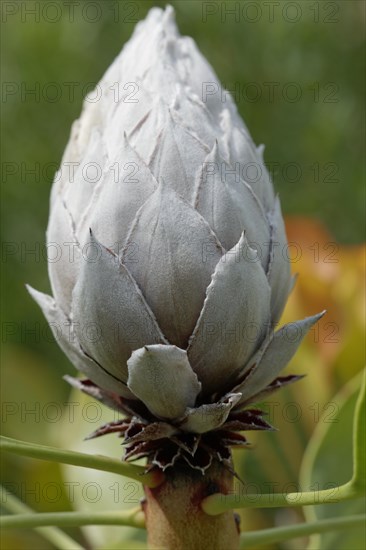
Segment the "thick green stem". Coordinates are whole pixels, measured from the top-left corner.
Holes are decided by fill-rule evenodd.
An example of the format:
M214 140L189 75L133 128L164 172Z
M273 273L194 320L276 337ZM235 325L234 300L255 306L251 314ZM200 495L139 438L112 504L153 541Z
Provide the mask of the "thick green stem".
M96 525L113 525L130 526L140 528L144 528L144 518L140 508L129 511L108 511L92 513L88 512L61 512L49 513L27 514L22 514L11 516L3 516L0 520L0 526L3 528L31 528L43 526L55 526L62 527L69 526Z
M237 508L260 508L283 507L295 507L331 503L357 498L362 496L362 491L354 487L353 483L349 482L341 486L330 489L297 493L242 494L238 493L226 494L214 494L204 499L201 504L202 508L207 514L214 515L223 513L225 511Z
M21 441L2 436L0 437L1 450L13 453L34 458L73 465L110 472L134 479L150 487L155 487L160 484L164 476L159 472L153 472L144 474L144 467L133 465L100 455L92 455L40 445Z
M146 500L143 505L145 514L149 548L163 550L201 550L206 547L212 550L235 550L239 548L239 527L233 511L223 513L214 517L206 514L200 506L202 499L211 493L219 491L223 493L227 493L232 490L233 476L218 463L210 468L204 475L190 468L180 467L175 467L167 471L164 482L158 487L152 489L145 487Z
M294 525L273 528L257 531L242 533L241 538L241 544L240 548L250 548L254 546L267 545L282 541L304 536L320 533L343 530L364 526L366 522L366 516L361 514L345 517L341 517Z

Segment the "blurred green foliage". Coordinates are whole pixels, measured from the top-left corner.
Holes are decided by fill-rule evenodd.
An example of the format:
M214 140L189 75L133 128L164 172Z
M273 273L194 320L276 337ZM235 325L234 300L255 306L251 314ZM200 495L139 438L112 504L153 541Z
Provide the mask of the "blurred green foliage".
M48 292L47 265L43 246L48 214L48 199L53 177L68 139L71 123L80 114L83 96L95 85L130 36L135 25L153 5L164 6L165 2L101 0L97 1L5 1L1 2L2 17L1 54L2 78L2 237L3 241L2 314L2 341L6 346L3 357L2 386L4 434L41 443L58 444L58 410L67 402L69 391L60 375L74 370L53 340L40 312L25 291L24 282ZM265 159L274 174L276 189L280 194L284 214L310 216L324 222L336 240L342 243L360 243L363 239L364 199L364 49L364 3L360 1L310 2L208 2L182 0L172 1L181 33L192 36L234 98L255 142L266 144ZM305 444L314 426L309 420L302 426L283 422L283 434L261 435L263 457L271 451L281 483L295 480ZM13 491L22 497L22 481L29 486L62 479L58 466L8 456L4 458L7 469L6 480L13 483ZM316 392L317 400L326 399L359 368L360 346L350 341L346 351L353 349L351 374L345 362L344 347L340 349L343 367L337 364L335 373L328 358ZM248 479L261 483L270 478L272 467L262 458L257 462L253 453L244 468ZM14 533L6 540L7 548L50 548L36 534ZM26 499L34 509L53 511L72 508L65 492L51 505L28 494ZM251 528L265 526L282 519L279 511L262 514L258 511L251 514ZM303 369L323 361L313 352L303 354L300 364ZM350 267L346 288L356 288ZM286 397L301 398L301 390L292 391ZM352 295L354 303L358 300L357 288ZM292 449L281 450L289 440ZM54 411L50 409L49 403L57 403ZM311 396L311 382L305 394Z

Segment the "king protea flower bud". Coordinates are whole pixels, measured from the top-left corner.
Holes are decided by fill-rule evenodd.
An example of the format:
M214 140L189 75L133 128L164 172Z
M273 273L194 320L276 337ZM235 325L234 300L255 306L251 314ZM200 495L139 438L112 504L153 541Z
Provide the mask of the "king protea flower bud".
M54 297L29 289L41 307L63 351L87 379L69 381L127 416L123 421L102 427L94 436L113 431L126 434L126 458L147 456L150 463L164 469L182 459L204 472L214 459L229 461L231 445L246 445L244 436L233 432L270 428L258 411L247 406L298 376L277 377L321 313L275 330L292 285L281 209L262 158L262 147L256 148L229 95L221 95L218 79L191 39L179 36L171 9L152 9L99 83L97 92L86 98L81 118L74 123L61 167L53 185L47 241L61 246L62 258L48 267Z

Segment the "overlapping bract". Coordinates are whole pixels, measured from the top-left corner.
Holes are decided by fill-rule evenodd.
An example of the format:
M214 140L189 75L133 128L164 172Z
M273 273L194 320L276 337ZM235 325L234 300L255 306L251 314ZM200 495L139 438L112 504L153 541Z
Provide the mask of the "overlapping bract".
M77 384L80 388L131 415L141 420L145 435L132 441L135 445L174 437L182 449L190 432L199 436L234 423L240 429L249 425L240 414L247 405L292 378L276 378L296 350L305 333L319 319L319 314L274 331L292 286L281 209L262 159L262 148L256 148L229 95L211 91L222 88L216 76L191 39L178 35L171 8L151 10L146 20L138 24L133 36L98 84L98 102L86 97L81 118L74 123L60 170L53 185L47 242L57 244L62 252L60 261L48 263L54 298L30 289L51 325L62 349L89 381ZM252 426L263 427L263 420L252 412ZM196 443L189 448L196 453Z

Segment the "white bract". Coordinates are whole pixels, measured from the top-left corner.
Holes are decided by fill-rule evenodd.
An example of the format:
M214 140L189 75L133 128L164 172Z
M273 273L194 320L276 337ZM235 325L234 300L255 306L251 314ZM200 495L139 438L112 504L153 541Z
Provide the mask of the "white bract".
M222 427L232 410L241 410L265 391L279 386L285 379L276 378L295 352L304 335L320 315L298 321L274 332L292 286L283 218L261 155L263 148L255 146L228 93L224 93L214 72L190 38L180 36L175 25L173 9L153 9L137 27L132 37L85 102L81 116L74 124L61 166L53 184L47 240L60 249L60 260L48 263L53 298L29 289L47 318L62 349L78 369L103 393L131 403L143 402L145 409L168 432L186 431L201 434Z

